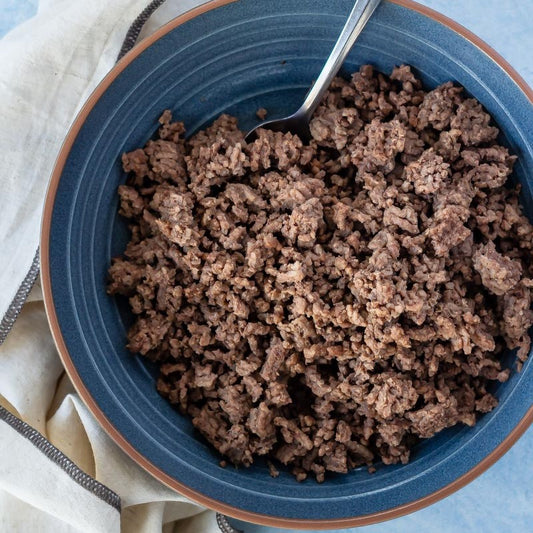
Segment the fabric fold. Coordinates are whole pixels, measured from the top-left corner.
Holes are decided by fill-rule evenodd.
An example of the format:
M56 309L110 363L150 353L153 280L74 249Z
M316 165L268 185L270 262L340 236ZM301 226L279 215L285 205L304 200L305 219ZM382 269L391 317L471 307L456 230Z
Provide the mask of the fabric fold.
M22 502L41 512L33 512L41 523L44 514L67 524L78 530L90 532L107 532L120 531L120 500L117 495L88 476L55 448L41 435L19 419L7 412L4 408L0 408L0 456L5 457L10 456L10 461L0 461L0 490L7 494L7 499ZM9 531L27 530L32 531L42 530L40 523L30 524L27 515L19 515L9 512L3 519L3 527L8 519L12 529L3 529Z

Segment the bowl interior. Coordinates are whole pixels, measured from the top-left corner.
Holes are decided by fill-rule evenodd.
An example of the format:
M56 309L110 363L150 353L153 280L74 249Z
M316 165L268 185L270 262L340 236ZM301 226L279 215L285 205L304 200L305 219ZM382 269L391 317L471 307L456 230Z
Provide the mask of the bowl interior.
M153 367L125 350L125 335L130 318L123 303L106 295L106 273L112 257L121 254L129 237L127 227L118 216L117 186L126 179L120 164L120 154L143 145L156 132L158 116L167 107L186 124L189 134L213 121L222 111L238 116L242 130L257 124L256 109L266 107L270 117L283 116L296 109L326 58L353 4L352 0L286 0L260 1L242 0L207 12L173 29L136 57L113 81L88 113L68 154L53 205L49 246L51 284L55 309L69 356L89 393L118 432L155 467L194 490L226 504L262 515L298 519L337 519L372 514L416 500L437 491L469 471L500 444L530 408L533 395L532 363L526 363L521 373L514 373L508 382L494 388L501 404L472 428L457 426L419 444L407 466L380 467L372 476L364 468L329 478L321 486L310 480L299 485L285 470L277 480L270 477L264 462L247 469L220 468L220 457L196 434L189 421L174 410L155 390ZM444 25L396 3L383 2L349 56L343 70L349 74L366 62L385 72L402 63L411 64L428 88L451 79L461 84L488 109L503 131L501 141L519 156L514 178L522 184L522 201L528 216L533 217L533 153L533 114L530 101L508 75L481 50ZM505 355L505 365L512 366L514 354Z

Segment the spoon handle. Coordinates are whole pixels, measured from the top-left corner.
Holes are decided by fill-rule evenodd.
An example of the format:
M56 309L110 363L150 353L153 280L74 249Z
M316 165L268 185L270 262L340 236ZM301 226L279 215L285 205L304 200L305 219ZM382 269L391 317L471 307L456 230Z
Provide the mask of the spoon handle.
M377 7L381 0L356 0L354 6L342 31L334 47L316 81L308 93L302 106L297 113L299 115L303 114L309 122L313 113L320 102L324 93L339 70L355 42L374 11Z

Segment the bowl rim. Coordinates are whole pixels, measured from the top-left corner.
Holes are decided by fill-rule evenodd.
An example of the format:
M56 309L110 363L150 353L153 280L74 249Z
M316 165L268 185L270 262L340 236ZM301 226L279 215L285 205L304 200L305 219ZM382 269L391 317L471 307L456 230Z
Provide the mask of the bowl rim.
M502 457L533 423L533 406L500 444L469 471L437 491L402 505L374 513L353 517L330 519L300 519L277 517L244 510L219 501L190 488L170 476L153 464L135 449L112 424L97 404L84 384L73 363L63 338L55 308L51 285L49 244L50 240L52 215L59 182L70 151L86 119L102 95L122 71L146 49L166 34L188 21L216 8L232 3L238 0L211 0L184 13L168 22L124 55L97 86L81 109L69 130L58 155L47 189L41 224L40 248L41 279L46 313L54 341L63 365L79 396L108 435L127 455L159 481L198 504L240 520L273 527L304 529L332 529L364 526L396 518L417 511L446 497L468 484ZM387 0L390 2L419 13L447 27L481 50L503 69L533 104L533 90L510 64L485 42L469 30L446 16L413 0Z

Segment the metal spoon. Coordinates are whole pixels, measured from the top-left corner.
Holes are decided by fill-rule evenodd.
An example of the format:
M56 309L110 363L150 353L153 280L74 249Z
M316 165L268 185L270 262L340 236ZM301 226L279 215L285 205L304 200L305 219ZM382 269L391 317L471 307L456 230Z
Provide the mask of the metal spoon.
M319 76L307 95L302 106L293 114L285 118L263 122L250 131L245 137L245 141L252 142L257 136L256 129L261 128L283 132L290 132L299 136L304 142L310 140L311 136L309 125L311 118L323 95L338 72L344 61L361 32L381 0L357 0L339 37Z

